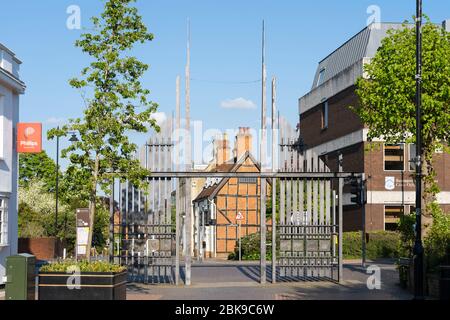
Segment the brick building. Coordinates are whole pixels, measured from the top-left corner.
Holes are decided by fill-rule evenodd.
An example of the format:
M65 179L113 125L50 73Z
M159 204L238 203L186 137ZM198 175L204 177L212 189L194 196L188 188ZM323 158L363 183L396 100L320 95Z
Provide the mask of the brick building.
M260 179L254 178L235 178L221 179L209 178L205 183L203 188L194 201L194 219L196 226L194 233L196 248L200 248L202 256L225 258L235 249L236 241L241 237L259 232L260 216L259 201ZM252 139L249 128L240 128L236 138L234 148L232 152L227 136L214 141L214 158L206 170L212 172L260 172L260 166L251 153ZM236 218L239 213L243 215L244 219L241 223L240 233Z
M338 154L343 153L343 171L365 173L368 187L368 202L366 206L366 231L395 229L401 215L414 211L415 195L414 169L410 161L415 155L415 146L403 144L397 145L388 145L380 141L374 149L369 147L367 140L368 130L357 115L348 106L358 107L359 100L355 92L356 79L364 75L363 66L373 58L388 30L402 28L402 24L373 24L365 28L320 62L313 83L312 90L299 100L300 123L300 131L306 146L321 157L333 171L338 171ZM437 173L437 181L442 191L438 196L438 200L445 210L450 211L450 155L442 153L437 153L434 160ZM351 204L350 195L345 187L344 192L344 231L360 230L362 226L361 208ZM446 29L450 30L450 20L443 24Z

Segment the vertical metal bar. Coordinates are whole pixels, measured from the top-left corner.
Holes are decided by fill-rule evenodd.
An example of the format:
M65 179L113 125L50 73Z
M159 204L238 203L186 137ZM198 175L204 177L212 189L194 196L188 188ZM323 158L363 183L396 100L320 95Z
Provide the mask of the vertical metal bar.
M175 180L176 190L175 204L176 208L175 227L175 241L176 245L175 252L175 283L178 287L180 280L180 217L181 213L180 202L180 179L176 178ZM176 79L176 129L175 154L176 154L175 158L177 162L176 167L177 172L180 168L179 163L179 142L181 123L180 90L180 75Z
M261 284L266 284L266 215L266 180L261 178L260 205L260 229L261 234L260 249L260 274L261 278L260 280ZM266 138L266 78L265 55L265 24L263 20L262 55L262 110L261 127L262 131L261 133L262 139L260 149L260 153L261 171L264 171L265 164Z
M332 264L334 265L336 262L336 243L338 239L336 235L336 192L334 189L332 192L332 225L333 223L332 232L333 234L332 239ZM334 267L332 267L332 272L334 272ZM334 280L333 273L332 273L332 277Z
M109 259L110 263L113 263L114 259L114 233L115 225L114 227L115 221L114 216L115 212L114 207L114 194L115 190L114 185L115 181L113 177L112 180L111 186L110 205L110 216L109 237Z
M338 239L338 253L339 265L338 278L340 283L343 283L344 279L343 278L343 260L342 262L343 255L342 257L343 251L343 246L342 242L343 238L343 185L344 183L343 178L339 178L339 187L338 193L339 191L339 196L338 200L339 202L338 215L339 222L338 226L339 230ZM343 172L343 165L342 167L343 156L341 153L339 156L339 172Z
M276 240L277 226L276 201L277 203L277 179L273 178L272 181L272 283L276 283L276 258L277 244ZM273 78L272 85L272 172L276 172L277 166L277 149L278 141L276 131L276 80L277 79Z
M185 187L186 189L185 208L186 218L185 216L186 236L185 240L186 244L185 267L186 286L191 286L191 267L192 235L191 215L192 215L191 186L191 179L186 179ZM190 114L191 105L190 92L190 46L191 44L190 21L188 21L188 31L187 54L186 77L186 134L187 132L186 141L186 159L187 171L191 171L191 137Z

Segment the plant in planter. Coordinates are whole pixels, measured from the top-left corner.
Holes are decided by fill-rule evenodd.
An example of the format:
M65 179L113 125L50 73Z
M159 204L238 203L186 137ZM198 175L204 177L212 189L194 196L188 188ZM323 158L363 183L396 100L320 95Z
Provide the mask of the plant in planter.
M64 261L45 265L39 269L39 300L126 300L126 279L127 275L126 268L124 267L100 261L92 262L83 261L79 262L68 260Z
M449 294L448 293L449 282L448 271L450 267L449 259L450 255L450 214L444 213L440 207L434 203L432 204L433 220L433 224L424 241L425 247L426 266L427 272L427 284L428 294L434 297L443 299L448 298Z

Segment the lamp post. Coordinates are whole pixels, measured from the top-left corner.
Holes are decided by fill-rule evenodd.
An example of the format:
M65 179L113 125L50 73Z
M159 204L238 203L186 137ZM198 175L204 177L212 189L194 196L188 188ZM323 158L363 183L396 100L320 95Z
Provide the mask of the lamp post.
M414 249L414 271L415 287L414 293L416 301L424 299L423 288L423 252L421 219L422 211L422 138L421 134L422 124L422 56L422 0L416 0L416 84L416 166L416 220L415 231L416 235Z
M56 150L56 176L55 195L56 199L55 200L55 237L57 234L58 226L58 222L59 200L59 152L60 154L59 149L60 135L56 135L56 145L57 143ZM78 142L79 141L77 137L76 136L75 132L69 132L67 133L72 134L71 138L68 140L72 143ZM67 217L65 215L65 223L64 230L66 230L66 219ZM59 126L58 128L57 127L58 131L60 130Z

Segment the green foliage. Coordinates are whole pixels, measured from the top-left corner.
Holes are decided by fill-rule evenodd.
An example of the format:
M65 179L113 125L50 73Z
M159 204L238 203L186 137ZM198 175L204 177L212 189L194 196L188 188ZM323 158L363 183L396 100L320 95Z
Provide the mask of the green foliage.
M106 245L106 241L109 237L109 209L104 205L97 205L97 208L95 218L93 234L93 247L94 245L99 253Z
M372 260L382 258L395 258L399 256L398 243L401 235L397 232L385 231L381 231L377 232L369 233L369 240L366 244L366 258ZM361 258L362 254L362 237L361 232L347 232L343 234L343 255L345 259L354 259Z
M433 224L430 229L424 241L425 249L425 254L427 261L427 267L431 272L438 266L443 263L449 263L448 259L450 259L450 215L443 212L439 205L434 204L432 210L433 220Z
M382 138L388 143L415 143L416 135L416 108L415 104L416 84L416 30L406 23L403 28L396 30L391 30L374 57L364 68L365 76L358 80L356 92L360 100L360 106L349 107L355 111L369 128L368 141L378 138ZM435 182L435 172L433 164L433 156L436 150L440 149L450 151L446 145L450 140L450 33L446 31L440 26L432 23L428 20L423 27L423 88L422 123L423 151L424 200L426 205L423 215L428 218L431 214L428 205L436 200L436 194L440 191ZM428 226L424 218L423 229L425 234Z
M398 230L400 233L400 238L398 244L398 248L400 257L407 258L411 258L413 255L413 250L415 238L415 234L414 227L416 220L415 214L408 214L401 216L400 221L398 225Z
M242 260L246 260L251 261L260 259L260 246L261 242L259 233L255 233L244 237L241 240L241 254ZM236 243L235 251L229 255L228 260L239 260L239 244L237 241ZM267 235L267 244L271 244L272 240L272 236L270 232ZM270 260L272 258L272 254L271 250L267 250L266 259Z
M415 116L415 86L416 60L415 29L405 25L401 30L391 30L388 36L382 41L382 45L370 63L365 66L366 78L360 78L357 83L357 91L361 104L361 108L353 108L360 116L364 123L368 125L370 130L368 136L370 140L381 137L390 143L399 143L404 141L406 136L409 143L414 143L416 127ZM441 146L441 142L449 141L450 133L448 126L450 119L450 34L439 26L427 21L423 28L423 134L425 147L433 151Z
M56 236L59 238L64 238L64 232L63 227L56 231L54 222L55 216L55 198L54 194L47 191L45 183L39 180L30 180L27 187L19 187L19 237L32 238ZM59 208L58 224L61 226L64 222L64 217L66 216L71 220L75 220L74 214L67 205L61 204Z
M36 154L19 154L19 185L22 187L28 187L32 181L39 180L43 182L45 188L48 192L52 192L55 190L56 178L56 165L54 161L44 151Z
M66 260L64 261L45 265L40 268L40 272L58 272L67 273L68 269L76 267L82 272L106 272L119 273L123 272L127 269L122 266L111 264L107 262L101 261L90 262L84 261L79 262L70 260Z

